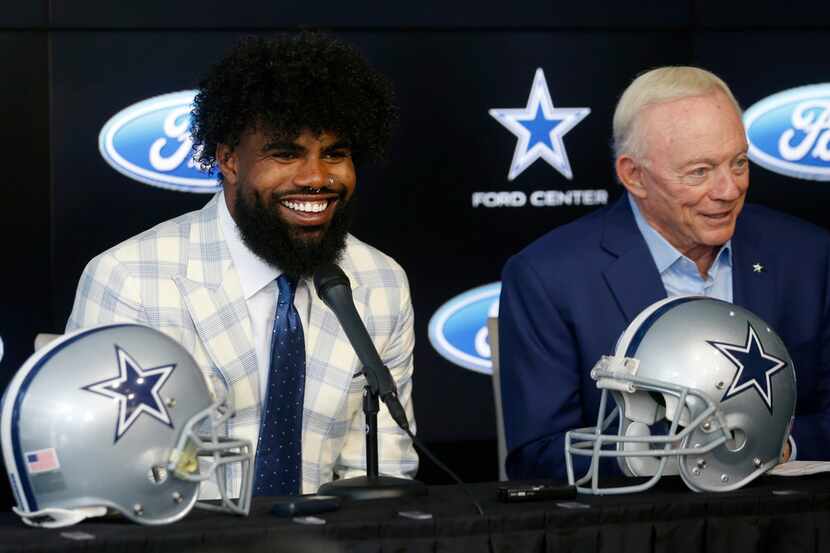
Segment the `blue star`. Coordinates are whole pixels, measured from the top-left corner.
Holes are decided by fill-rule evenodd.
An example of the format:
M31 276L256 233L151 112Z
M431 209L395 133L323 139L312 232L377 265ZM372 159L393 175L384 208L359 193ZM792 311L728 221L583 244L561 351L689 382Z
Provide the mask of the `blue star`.
M544 160L569 180L574 178L562 137L590 113L590 108L554 108L542 68L537 68L530 94L525 108L490 109L488 113L518 138L507 180L512 181L534 162L540 158Z
M115 347L118 366L118 376L86 386L82 389L114 399L118 406L118 417L114 442L119 440L139 417L142 412L172 428L173 426L167 409L159 394L160 390L175 369L175 363L144 370L127 352L116 345Z
M729 344L712 341L708 342L727 357L737 369L734 379L724 396L724 400L750 388L754 387L765 403L768 409L772 412L773 404L771 381L772 375L786 367L787 362L766 352L754 328L748 323L747 337L744 345Z
M529 140L529 144L535 144L540 143L551 148L555 147L551 139L551 133L563 119L547 119L541 109L537 109L534 119L527 121L523 121L519 120L519 123L530 131L531 135Z

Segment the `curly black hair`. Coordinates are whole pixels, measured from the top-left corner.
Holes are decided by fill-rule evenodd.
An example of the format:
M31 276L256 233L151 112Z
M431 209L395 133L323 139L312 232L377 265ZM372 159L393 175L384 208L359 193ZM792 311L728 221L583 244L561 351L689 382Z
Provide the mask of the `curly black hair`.
M249 37L240 41L225 58L211 68L199 85L200 90L195 98L192 116L192 133L197 160L205 170L213 171L217 167L216 148L221 142L235 148L246 130L260 128L276 137L294 139L306 129L317 135L328 130L351 146L353 161L358 164L365 160L383 160L385 156L393 125L397 120L397 110L393 103L391 86L385 78L368 66L367 62L354 48L323 34L305 32L298 35L276 37L272 39Z

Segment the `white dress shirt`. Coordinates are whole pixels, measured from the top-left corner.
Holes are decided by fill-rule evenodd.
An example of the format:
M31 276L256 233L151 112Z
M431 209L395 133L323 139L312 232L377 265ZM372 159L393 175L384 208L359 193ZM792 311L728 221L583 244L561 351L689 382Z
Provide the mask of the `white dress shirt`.
M238 228L228 209L223 193L218 200L218 216L230 255L239 277L251 320L252 331L260 378L260 393L261 401L265 401L270 365L270 346L278 292L276 280L283 272L269 264L250 250L241 238ZM308 328L310 305L310 285L308 280L301 280L297 286L294 299L294 305L298 312L304 329Z

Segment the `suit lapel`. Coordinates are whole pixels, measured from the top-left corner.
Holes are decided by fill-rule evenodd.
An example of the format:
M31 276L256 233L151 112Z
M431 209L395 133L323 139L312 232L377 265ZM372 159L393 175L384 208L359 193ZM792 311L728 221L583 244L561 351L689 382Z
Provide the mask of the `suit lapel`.
M317 295L313 283L309 280L309 292L311 301L309 317L309 326L305 334L307 349L307 375L315 379L332 378L340 384L336 388L348 389L354 374L359 368L359 363L352 347L336 316ZM347 269L347 265L343 262L342 267L349 278L355 305L362 320L366 323L367 288L358 285L353 273ZM340 399L333 405L328 405L331 409L329 414L334 415Z
M320 467L332 465L339 452L332 448L332 437L342 437L349 431L348 425L353 409L359 409L363 379L353 377L361 366L335 314L317 296L313 283L308 279L310 299L309 323L305 333L307 353L306 360L305 409L303 421L303 459L310 462L316 461ZM357 311L365 322L367 312L365 298L368 288L355 285L357 281L347 267L347 263L340 263L350 281ZM319 474L322 479L331 475ZM351 397L353 405L346 405Z
M353 348L335 315L317 296L313 283L309 281L311 300L308 330L306 334L307 354L307 386L320 386L306 391L325 397L325 401L320 401L320 396L314 403L317 412L333 420L342 415L342 405L350 389L364 381L355 379L355 375L362 367ZM369 314L372 288L361 283L352 265L348 249L339 264L349 279L355 306L360 317L379 350L385 345L377 342L375 322Z
M744 213L739 217L732 243L733 303L746 307L767 321L775 321L776 296L774 288L774 278L776 267L771 264L772 259L767 259L761 247L760 237L747 228L746 219L752 215Z
M605 281L628 322L632 321L641 310L655 302L666 297L665 289L648 247L637 227L625 193L608 212L605 217L603 229L602 248L617 258L603 271Z
M176 278L176 282L197 333L213 364L220 372L225 386L231 393L234 408L238 411L252 408L256 410L259 404L259 378L250 320L242 288L222 235L217 214L216 197L200 213L199 217L191 224L190 244L188 253L187 276Z

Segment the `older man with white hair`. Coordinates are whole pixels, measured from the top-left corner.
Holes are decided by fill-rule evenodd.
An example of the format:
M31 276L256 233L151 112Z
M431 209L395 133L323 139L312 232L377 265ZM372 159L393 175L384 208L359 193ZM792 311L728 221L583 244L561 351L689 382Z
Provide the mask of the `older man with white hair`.
M795 363L798 383L798 403L791 435L783 454L788 459L830 459L830 235L825 230L763 207L744 204L749 185L748 145L739 106L727 85L713 73L694 67L663 67L639 75L623 93L613 117L615 171L625 191L618 202L548 233L511 258L504 268L499 318L502 396L508 452L506 467L510 478L565 478L564 436L567 430L596 424L600 395L589 371L602 355L612 354L618 336L642 309L663 298L681 295L703 295L743 305L763 318L781 335ZM605 472L620 470L609 462ZM574 471L584 473L587 460Z

